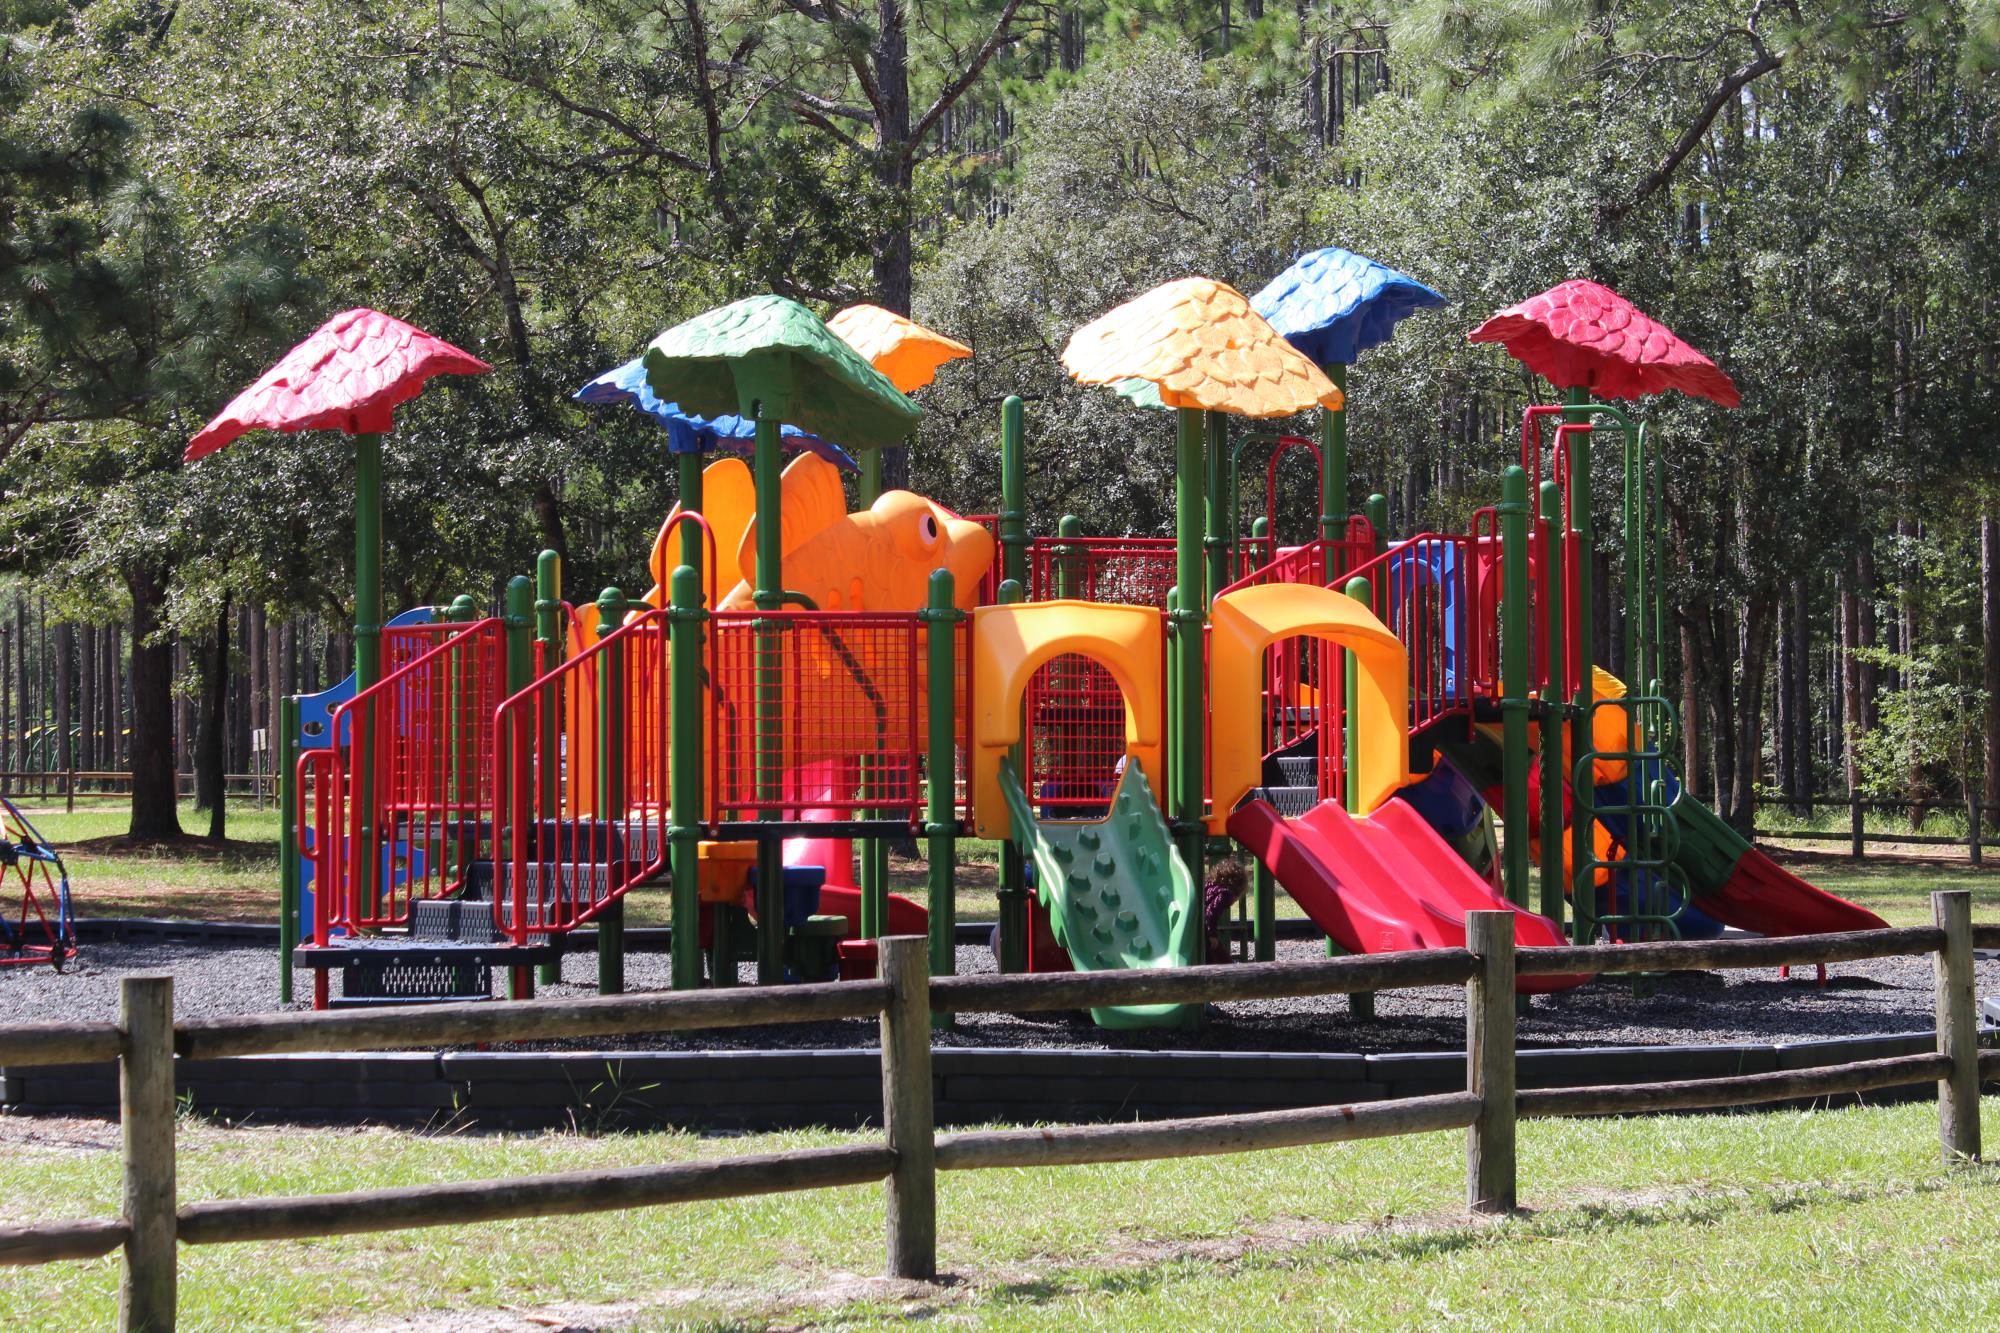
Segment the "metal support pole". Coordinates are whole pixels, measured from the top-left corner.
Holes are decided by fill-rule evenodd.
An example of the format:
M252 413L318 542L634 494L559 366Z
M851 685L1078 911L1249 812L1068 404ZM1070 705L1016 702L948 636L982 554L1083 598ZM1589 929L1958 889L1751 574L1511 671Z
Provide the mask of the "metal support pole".
M596 692L597 712L596 764L597 818L605 829L604 843L609 855L629 859L625 753L626 743L624 642L609 645L600 655ZM619 995L624 989L623 899L607 904L597 917L598 993ZM599 597L597 633L601 642L621 629L629 607L621 590L614 586L605 588Z
M998 968L1003 973L1019 973L1027 968L1029 908L1024 859L1018 842L1011 837L1001 842L998 894ZM1017 604L1025 600L1025 589L1018 580L1008 579L1000 584L997 594L1000 605ZM1024 746L1018 744L1010 748L1007 758L1017 773L1024 772Z
M1573 763L1593 748L1590 730L1594 690L1593 623L1594 539L1591 511L1591 452L1589 432L1577 432L1569 444L1569 505L1574 567L1567 569L1570 596L1575 599L1575 679L1571 682L1573 710L1569 720ZM1591 811L1592 781L1578 781L1572 772L1570 844L1573 875L1572 906L1576 922L1575 942L1588 943L1594 938L1596 909L1593 829L1595 820ZM1591 414L1580 406L1589 402L1589 393L1580 387L1567 390L1565 424L1587 424Z
M1342 650L1344 692L1343 697L1343 746L1344 804L1349 813L1358 815L1367 813L1360 808L1358 775L1359 759L1358 731L1355 722L1358 704L1357 659L1352 651ZM1344 589L1345 595L1372 611L1372 586L1366 578L1357 576L1349 579ZM1371 1020L1375 1017L1375 997L1373 993L1356 992L1349 995L1350 1014L1357 1018ZM1327 939L1327 952L1330 957L1344 952L1330 935ZM1373 496L1369 502L1371 510L1382 497ZM1378 529L1377 542L1379 547L1383 539Z
M1385 553L1389 544L1389 509L1387 497L1379 492L1370 495L1365 502L1364 511L1373 531L1376 556Z
M1205 704L1202 627L1205 622L1201 541L1205 509L1204 447L1208 430L1202 411L1178 409L1176 439L1176 581L1181 603L1168 611L1174 663L1169 685L1175 696L1169 712L1177 743L1171 748L1178 758L1171 780L1174 796L1172 804L1183 858L1195 885L1202 884L1204 839L1200 823L1202 817Z
M1501 502L1497 507L1501 540L1502 588L1500 635L1503 736L1503 818L1505 833L1503 868L1506 891L1510 901L1524 907L1529 906L1528 803L1528 548L1529 511L1525 470L1515 464L1503 473Z
M1223 413L1211 412L1206 414L1205 478L1203 503L1207 570L1206 591L1202 606L1205 614L1218 592L1232 581L1231 553L1233 517L1226 508L1225 467L1228 454L1228 419Z
M670 730L671 780L669 842L672 911L671 956L672 988L678 990L698 988L703 977L700 946L699 847L704 813L703 778L703 699L702 642L708 611L702 606L702 578L697 568L683 563L672 572L670 624Z
M537 556L535 578L535 644L539 649L537 668L542 675L553 671L562 661L566 644L566 625L561 602L561 563L559 553L547 548ZM560 699L553 691L546 690L536 701L536 761L532 775L537 800L518 799L517 808L524 812L539 810L543 818L554 818L558 813L558 792L561 774ZM550 985L561 981L560 960L541 964L540 981Z
M955 799L956 771L956 716L955 626L962 616L955 608L954 575L948 570L937 570L930 575L928 606L926 612L927 778L926 838L928 866L929 964L932 975L948 975L955 972L955 846L958 829ZM933 1015L933 1026L950 1027L952 1015Z
M753 597L760 612L769 617L783 606L781 465L780 434L782 417L780 404L764 401L758 413L753 467L756 507L756 583ZM759 819L771 824L781 819L784 695L781 628L775 619L763 619L755 640L754 745ZM758 985L775 985L783 981L784 906L782 841L776 837L761 837L756 844L756 964Z
M1321 450L1322 456L1320 510L1318 526L1321 540L1329 542L1338 540L1344 528L1348 509L1348 449L1345 401L1348 368L1346 364L1335 362L1324 368L1343 395L1342 409L1322 409L1321 428Z
M354 637L356 692L364 691L380 679L383 611L382 570L382 434L368 431L356 435L355 510L356 553L355 566L356 591Z
M280 932L280 979L281 1003L292 1003L294 992L294 953L302 938L303 877L297 833L301 797L297 776L297 738L299 730L299 697L286 694L279 703L279 735L272 739L271 751L278 766L278 802L281 818L279 834L281 907Z
M526 688L534 679L534 634L536 626L533 580L523 574L509 579L503 598L505 634L505 695L511 696ZM515 765L510 781L522 787L533 779L526 752L508 753L516 747L500 748L501 762ZM532 993L532 982L522 986L527 968L510 968L508 979L510 998L525 998ZM560 963L543 963L539 979L551 983L560 981ZM461 821L468 817L462 803L456 813ZM516 810L525 810L525 802L516 802ZM479 817L476 811L469 814L475 824ZM500 737L495 735L496 749L502 745ZM500 829L492 831L497 845Z
M859 906L859 935L867 940L879 938L887 933L889 889L888 844L886 839L871 836L857 839ZM881 450L875 449L860 453L857 495L859 509L868 511L880 497L883 489L883 467ZM862 758L858 764L860 812L864 817L878 817L879 813L866 802L880 789L884 776L874 759Z
M1545 481L1538 487L1544 538L1542 552L1541 597L1546 625L1545 659L1547 679L1543 692L1543 714L1540 730L1540 912L1561 924L1568 890L1564 877L1563 794L1566 777L1562 760L1567 691L1565 686L1563 548L1559 486L1553 481Z

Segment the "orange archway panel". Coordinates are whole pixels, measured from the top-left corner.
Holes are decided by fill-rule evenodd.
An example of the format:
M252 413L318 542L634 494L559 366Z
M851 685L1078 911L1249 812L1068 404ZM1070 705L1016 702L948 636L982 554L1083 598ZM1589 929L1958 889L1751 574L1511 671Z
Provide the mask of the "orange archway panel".
M1370 610L1340 592L1318 586L1285 584L1248 587L1215 599L1211 613L1210 682L1213 813L1209 818L1210 831L1220 834L1237 803L1260 782L1264 728L1260 715L1264 651L1275 643L1295 636L1328 639L1353 653L1356 665L1357 772L1348 776L1358 812L1369 813L1409 781L1408 736L1408 662L1406 648Z
M1156 792L1164 789L1162 665L1162 617L1157 608L1060 600L1047 602L981 607L973 612L972 667L975 692L971 707L971 792L976 836L1001 839L1011 836L1011 819L1000 789L999 767L1008 749L1022 741L1022 700L1035 671L1058 655L1077 654L1103 664L1118 685L1125 705L1126 754L1138 763Z

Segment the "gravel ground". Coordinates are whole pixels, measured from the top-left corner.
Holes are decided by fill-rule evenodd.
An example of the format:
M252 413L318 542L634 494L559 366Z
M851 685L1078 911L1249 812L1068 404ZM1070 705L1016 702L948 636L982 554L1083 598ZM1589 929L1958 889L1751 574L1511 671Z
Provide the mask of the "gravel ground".
M1766 1043L1917 1030L1933 1024L1931 961L1914 956L1832 967L1826 986L1816 985L1811 968L1787 981L1775 969L1676 974L1639 983L1604 978L1564 995L1536 996L1518 1026L1522 1046L1555 1046ZM1272 1051L1378 1051L1458 1048L1464 1041L1463 993L1457 988L1431 988L1380 994L1374 1020L1352 1018L1345 996L1216 1005L1201 1032L1104 1032L1082 1015L967 1015L937 1038L939 1046ZM274 951L255 947L105 944L91 945L60 975L47 967L0 968L0 1022L116 1019L118 978L131 974L170 972L176 976L176 1013L184 1018L278 1010ZM636 1035L619 1043L633 1049L847 1048L874 1044L873 1023L840 1022L683 1035ZM665 989L669 959L664 954L631 954L626 961L628 990ZM564 983L541 988L542 995L594 994L595 958L582 954L564 960ZM968 945L957 950L961 973L994 971L990 950ZM2000 960L1982 959L1976 966L1979 995L2000 994ZM1324 955L1317 942L1282 941L1278 957L1297 961Z

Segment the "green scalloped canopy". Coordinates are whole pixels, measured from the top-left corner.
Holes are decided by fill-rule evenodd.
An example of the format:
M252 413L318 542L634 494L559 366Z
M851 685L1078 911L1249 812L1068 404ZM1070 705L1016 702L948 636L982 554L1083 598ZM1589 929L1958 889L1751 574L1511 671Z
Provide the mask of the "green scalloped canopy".
M1137 407L1163 411L1167 410L1161 398L1158 385L1149 380L1141 378L1130 378L1108 385L1118 395L1126 399Z
M759 408L803 430L840 441L851 449L872 449L900 442L915 426L922 411L802 304L775 294L746 298L702 314L662 333L647 347L643 360L653 394L699 415L755 415Z

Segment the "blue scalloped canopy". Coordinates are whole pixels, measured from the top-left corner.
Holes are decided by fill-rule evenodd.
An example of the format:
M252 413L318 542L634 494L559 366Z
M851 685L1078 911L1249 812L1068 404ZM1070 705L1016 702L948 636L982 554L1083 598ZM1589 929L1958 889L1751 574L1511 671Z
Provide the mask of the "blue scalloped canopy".
M755 436L755 422L739 416L704 418L684 411L676 404L660 400L650 388L642 356L592 380L572 395L576 401L601 405L629 405L647 414L668 430L670 453L708 453L722 445L746 454ZM849 470L858 468L852 457L837 444L787 424L780 429L784 444L809 450L829 462Z
M1420 309L1447 305L1445 296L1401 272L1344 249L1327 247L1303 255L1250 299L1252 306L1297 348L1321 366L1354 363L1360 352L1390 340L1397 322Z

